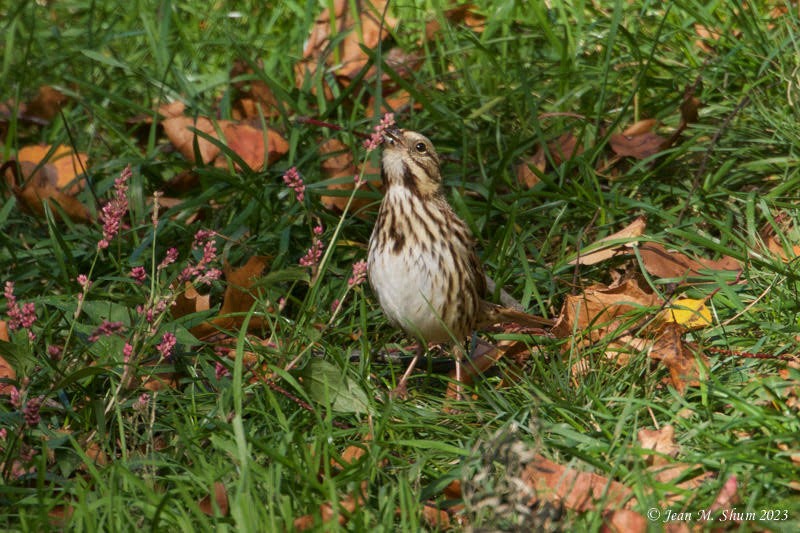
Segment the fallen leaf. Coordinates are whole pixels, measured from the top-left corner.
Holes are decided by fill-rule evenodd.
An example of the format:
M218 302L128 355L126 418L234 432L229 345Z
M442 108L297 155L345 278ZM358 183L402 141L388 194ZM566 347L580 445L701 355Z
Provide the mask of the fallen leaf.
M705 304L705 300L699 299L682 298L674 300L667 309L664 309L660 314L661 320L665 322L672 322L682 326L687 329L694 329L703 328L711 325L712 318L711 312Z
M699 276L708 271L722 271L741 272L741 267L738 261L726 255L717 260L699 259L692 259L680 252L667 250L661 243L648 242L629 245L637 248L643 265L647 272L656 277L663 278L669 278L684 279L691 276Z
M336 139L329 139L321 144L319 150L322 157L322 173L327 179L348 178L344 181L328 184L327 191L352 191L355 187L355 177L358 171L355 165L353 156L349 149L340 141ZM359 186L359 190L366 190L369 184L376 188L379 184L380 169L376 167L368 160L363 168L363 177L365 181ZM339 212L343 211L350 195L322 195L320 201L327 209ZM350 210L362 216L364 207L377 202L373 199L356 196L350 204Z
M544 172L546 165L546 160L544 151L540 146L532 156L523 159L523 161L516 166L516 175L518 183L528 188L532 188L541 181L539 177Z
M661 333L653 344L649 353L649 357L654 360L659 361L669 369L671 385L679 392L683 393L687 386L699 386L702 375L707 374L709 366L708 358L702 352L696 356L690 348L683 342L682 337L683 330L681 326L675 323L666 323L662 328Z
M171 312L173 318L177 319L193 313L208 311L210 308L210 294L204 295L200 294L191 282L187 281L184 284L184 290L177 293L175 300L172 305ZM173 285L173 290L177 289Z
M644 533L648 531L648 520L640 514L634 511L627 509L618 509L606 513L603 517L604 521L600 531L602 533Z
M648 465L658 467L671 463L674 458L678 455L680 449L675 440L675 430L673 425L666 425L659 429L642 429L638 431L637 438L641 448L654 452L646 454L643 457Z
M16 159L20 162L26 161L38 165L43 162L45 163L40 171L44 173L52 185L66 194L73 196L85 188L85 179L78 177L83 175L86 169L89 157L83 153L74 153L70 146L62 145L56 146L52 154L48 155L51 149L51 145L33 145L21 148L17 154ZM24 179L29 179L31 174L27 174Z
M0 395L9 395L15 387L13 383L16 379L16 373L13 367L5 359L0 356ZM0 341L9 342L6 322L0 320Z
M708 509L708 513L713 513L719 510L730 509L734 508L739 501L738 490L738 483L736 475L730 475L721 488L714 501Z
M566 296L559 318L551 331L557 338L569 338L576 331L586 335L594 342L602 338L608 333L616 331L623 323L623 318L632 312L644 308L651 308L660 306L660 298L639 278L627 280L614 288L599 284L588 287L582 294Z
M26 105L25 110L25 114L29 116L34 116L49 121L59 114L60 111L68 100L66 96L58 90L50 86L41 86L38 91L37 96Z
M238 93L233 105L232 114L233 118L240 120L267 118L276 118L280 116L280 112L277 101L270 87L262 80L255 77L255 71L246 61L236 60L229 74L233 87ZM259 59L258 64L259 68L264 68Z
M265 132L262 130L246 124L224 123L223 131L226 144L234 152L241 157L250 169L257 171L263 170L266 165L270 165L286 153L289 147L288 142L274 130L269 129ZM215 165L226 169L227 163L222 152L217 158Z
M619 156L624 157L632 157L639 160L645 159L660 152L664 149L667 140L652 131L656 124L656 120L650 119L637 122L623 132L612 134L609 140L609 144L613 152Z
M202 137L198 136L193 129L215 138L218 138L214 122L205 117L192 118L185 116L176 116L165 119L162 123L167 138L186 159L196 164L194 143L197 143L198 150L202 164L208 164L215 160L220 151L219 146ZM217 124L220 129L224 128L227 121L218 121Z
M583 146L579 145L576 137L571 132L567 132L555 140L548 143L548 151L555 165L560 165L561 163L569 160L583 152Z
M622 484L597 474L578 471L556 463L537 454L535 460L528 464L522 472L521 479L535 491L538 500L553 501L559 501L567 508L582 512L595 509L597 500L603 500L607 508L623 508L633 497L632 491Z
M227 490L223 482L216 481L213 486L213 502L210 494L203 497L198 503L201 512L209 516L217 516L217 511L220 516L228 516L229 512L229 502L227 494ZM216 503L216 510L213 504Z
M236 329L242 325L245 316L230 316L240 313L246 313L256 301L250 290L253 284L261 277L272 259L266 256L251 256L243 266L235 268L226 263L223 269L224 276L226 281L226 289L219 315L209 322L205 322L191 329L191 333L200 340L204 340L222 330ZM267 324L259 316L251 316L248 326L253 330L259 330Z
M49 163L39 165L39 161L19 161L11 160L1 165L0 170L20 204L32 212L40 216L44 216L45 210L42 203L47 202L58 220L61 216L57 206L74 222L82 222L87 223L91 221L91 217L87 208L75 197L61 190L57 185L59 180L57 167ZM77 184L70 187L78 187Z
M646 217L640 215L627 226L621 230L598 240L582 249L577 257L568 262L568 264L592 265L601 262L617 255L624 245L642 235L646 227Z
M317 18L304 48L303 59L295 65L296 84L298 88L302 88L306 82L323 64L334 69L335 76L341 81L349 82L368 63L369 57L364 50L374 50L379 42L389 36L389 31L396 26L398 20L388 14L382 24L380 20L388 0L367 0L357 3L351 3L346 0L332 0L333 14L327 7ZM326 98L330 99L333 95L329 87L325 85ZM338 39L341 34L346 34L344 38ZM333 41L337 42L334 50Z

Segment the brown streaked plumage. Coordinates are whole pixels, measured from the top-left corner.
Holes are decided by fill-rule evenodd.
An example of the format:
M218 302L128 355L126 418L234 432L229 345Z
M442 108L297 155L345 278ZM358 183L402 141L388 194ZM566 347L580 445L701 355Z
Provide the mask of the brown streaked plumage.
M483 269L475 250L475 241L468 227L455 213L444 196L439 157L430 140L418 133L392 127L385 130L382 160L382 172L385 194L369 243L368 258L369 281L389 322L420 341L420 348L394 391L401 395L405 393L406 382L428 343L452 342L455 347L457 381L461 379L460 367L464 340L477 328L504 319L529 324L541 325L547 321L527 314L499 307L484 300L487 288Z

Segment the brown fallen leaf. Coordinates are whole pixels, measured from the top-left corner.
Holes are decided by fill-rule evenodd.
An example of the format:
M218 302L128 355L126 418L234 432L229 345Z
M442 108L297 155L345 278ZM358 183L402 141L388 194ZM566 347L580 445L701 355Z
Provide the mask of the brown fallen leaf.
M701 259L693 259L682 253L675 251L667 250L664 245L654 242L642 242L631 246L637 247L643 265L647 272L656 277L684 279L691 276L699 276L705 271L722 271L741 272L741 266L737 260L726 255L717 260Z
M228 76L233 80L232 85L237 93L233 106L232 115L233 119L242 120L266 118L276 118L280 116L280 111L277 100L269 86L262 80L255 77L255 72L248 62L237 58ZM263 69L262 60L258 60L258 67ZM245 80L241 78L251 78Z
M40 118L49 121L56 117L68 100L67 96L58 90L50 86L40 86L36 97L27 104L25 111L26 115Z
M177 319L190 314L206 311L210 310L210 294L204 295L200 294L191 282L187 281L184 284L184 291L178 292L171 308L171 313L173 318ZM175 285L172 290L176 290Z
M220 516L228 516L229 512L229 502L227 494L227 490L223 482L216 481L213 486L213 503L211 494L204 496L198 503L200 511L209 516L217 516L217 509ZM216 503L216 508L215 510L214 503Z
M714 501L708 509L708 513L713 513L719 510L730 509L734 508L739 501L737 477L734 475L730 475L721 488Z
M516 165L516 177L519 184L529 188L533 187L540 182L539 174L543 174L546 166L546 160L544 150L540 146L532 156L524 158L522 162Z
M645 159L660 152L664 149L667 140L652 131L657 123L654 119L645 119L634 124L621 133L612 134L609 140L609 144L613 152L619 156L624 157L632 157L639 160Z
M602 339L607 333L616 331L623 323L624 316L642 308L654 308L661 305L661 300L644 281L637 277L623 282L616 288L598 284L590 286L580 295L568 295L564 302L559 318L551 331L557 338L569 338L576 331L587 335L593 342Z
M351 152L339 139L329 139L321 144L319 150L323 159L321 165L323 175L328 179L349 178L342 182L329 184L326 190L335 191L352 191L355 187L355 177L358 171ZM379 184L380 169L376 167L368 160L363 168L363 177L365 181L359 186L359 190L366 190L369 184L376 188ZM320 201L327 209L339 212L343 211L347 203L349 197L345 195L322 195ZM351 212L364 216L363 209L367 206L376 202L370 198L354 197L350 207Z
M16 379L16 372L9 362L0 356L0 395L9 395L14 387L13 383ZM0 321L0 341L4 341L8 342L8 338L7 325L5 321Z
M627 509L617 509L609 512L603 515L603 524L600 530L601 533L644 533L648 531L648 527L649 521L642 515L634 511Z
M165 119L162 123L166 135L175 148L189 161L196 163L194 143L196 142L202 164L208 164L215 160L220 151L219 146L196 134L193 129L213 137L217 138L215 123L205 117L192 118L185 116L175 116ZM218 121L217 125L221 129L227 121Z
M60 219L60 214L56 204L72 222L82 222L87 223L91 221L91 217L87 208L78 199L64 191L58 186L59 180L64 181L59 175L58 167L50 163L40 164L41 160L36 161L22 160L18 161L12 160L1 165L0 170L20 204L32 212L40 216L44 216L45 210L42 203L47 202L52 210L56 219ZM69 189L80 188L78 184L70 184ZM62 163L61 167L66 168L66 164ZM33 157L29 154L25 157Z
M248 312L256 300L249 290L269 266L271 258L264 256L251 256L243 266L235 268L226 263L223 269L226 285L223 303L218 316L209 322L205 322L191 329L191 333L201 340L207 339L221 330L236 329L242 325L244 317L230 315ZM249 327L253 330L260 330L267 324L259 316L252 316L249 322Z
M265 131L246 124L225 123L223 127L224 138L228 147L240 157L241 157L250 169L257 171L263 170L266 165L271 165L288 151L289 146L287 141L275 131L270 129ZM227 164L224 154L220 153L214 166L226 168Z
M622 484L597 474L578 471L556 463L542 456L537 454L536 459L527 465L521 475L522 480L535 491L538 500L553 501L558 501L568 508L579 511L587 511L596 508L596 501L603 499L607 508L611 509L624 507L632 502L633 495L632 491Z
M601 262L617 255L623 248L626 243L639 237L643 234L646 227L646 217L639 216L624 228L612 234L598 240L582 249L578 256L567 263L569 264L592 265Z
M317 17L305 46L302 60L295 65L296 86L300 88L323 66L334 67L334 73L338 80L348 83L368 63L369 57L364 50L374 50L379 42L388 37L390 30L396 26L398 20L388 14L381 25L381 18L388 0L367 0L357 3L351 3L346 0L333 0L333 13L327 8ZM325 95L328 100L332 97L332 92L326 83ZM336 47L331 43L342 34L346 34L344 38L338 39Z
M682 339L683 330L682 326L676 323L665 323L661 329L661 333L656 339L649 353L649 357L654 360L659 361L668 368L670 375L670 382L678 392L683 393L687 386L698 386L703 375L707 375L710 364L707 357L701 353L696 356Z

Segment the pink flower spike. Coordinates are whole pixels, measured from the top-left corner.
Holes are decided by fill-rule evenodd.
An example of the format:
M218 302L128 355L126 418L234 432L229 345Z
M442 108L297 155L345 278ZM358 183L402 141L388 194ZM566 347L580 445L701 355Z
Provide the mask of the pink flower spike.
M129 275L139 286L145 281L147 274L145 268L141 266L138 266L131 269Z
M98 218L103 224L103 238L98 242L97 247L99 251L108 248L110 242L117 234L122 226L122 220L128 210L128 201L127 197L128 187L127 181L132 177L132 171L129 164L115 181L114 190L114 196L109 202L104 205Z
M15 286L13 281L6 281L4 288L4 296L7 302L7 309L8 321L7 325L9 330L28 329L28 336L30 340L35 340L35 335L29 330L36 321L35 304L31 302L24 303L20 306L14 293Z
M383 132L390 127L395 125L394 114L392 113L386 113L382 118L379 124L374 127L373 132L368 139L364 140L364 147L369 151L376 149L383 141Z
M178 250L173 247L168 249L164 258L157 268L158 270L162 270L171 264L175 262L178 258Z
M348 286L351 287L357 286L365 281L367 276L367 263L365 260L361 260L353 264L352 269L352 274L348 281Z
M304 199L304 194L305 188L304 181L295 167L292 167L283 174L283 181L288 187L294 190L297 202L302 202Z
M140 395L139 397L132 405L133 410L138 411L142 411L146 409L148 405L150 398L150 394L145 392Z
M161 356L166 360L171 360L172 356L172 352L177 342L176 336L170 332L166 332L162 337L161 342L157 345L157 349Z

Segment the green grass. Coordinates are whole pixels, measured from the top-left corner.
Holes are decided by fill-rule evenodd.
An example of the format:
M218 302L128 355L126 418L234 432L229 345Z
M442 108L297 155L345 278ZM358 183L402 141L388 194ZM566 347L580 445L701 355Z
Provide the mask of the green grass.
M90 155L90 186L79 198L95 210L125 166L131 164L130 225L99 255L100 226L66 223L27 214L4 186L0 214L0 281L14 281L19 302L36 302L35 342L18 330L0 350L16 371L23 400L45 396L40 422L26 427L22 412L4 397L0 403L2 482L0 524L4 530L47 530L53 509L71 508L63 527L70 530L290 530L296 518L311 514L320 526L320 503L340 504L366 484L363 504L347 515L350 530L418 530L424 501L448 505L442 492L447 483L490 469L486 492L503 484L507 458L492 450L513 425L525 446L559 463L619 481L632 489L641 515L651 508L693 511L709 507L727 478L738 477L738 511L787 510L789 521L746 523L742 529L794 530L800 521L799 466L800 422L796 401L800 372L783 362L711 355L707 380L681 394L663 384L668 371L637 354L622 368L605 360L603 343L578 354L547 338L521 337L538 351L514 386L497 389L497 377L479 381L456 415L444 413L445 378L423 373L413 379L410 401L384 400L397 372L369 357L393 342L408 342L387 324L366 285L347 289L352 263L364 257L372 221L323 210L319 142L334 136L363 154L356 133L370 130L364 102L376 92L375 83L336 89L333 102L323 99L318 77L298 90L293 69L315 18L327 2L245 2L141 1L130 4L66 0L49 5L23 0L0 8L0 101L27 102L41 85L54 85L70 98L61 115L44 127L17 120L13 107L2 123L0 153L5 161L20 147L36 143L67 144ZM424 24L445 2L398 2L390 8L402 21L392 39L406 51L424 50L425 60L408 80L391 75L422 108L397 117L402 126L426 133L447 160L443 170L451 201L476 234L488 273L533 313L557 316L565 295L611 279L609 262L576 270L566 263L576 250L646 214L648 237L699 257L734 256L745 264L741 284L719 275L678 291L709 300L714 325L684 335L699 346L774 354L798 353L798 276L794 265L763 255L762 228L772 225L790 246L797 243L800 131L798 14L795 8L776 18L762 2L737 10L729 2L555 2L486 2L479 11L489 16L482 34L446 22L436 40L423 42ZM283 114L270 124L289 140L289 154L263 172L197 167L201 185L182 195L182 205L161 211L157 234L151 223L151 195L190 164L171 149L153 126L139 143L128 120L176 98L187 103L187 114L227 118L236 96L229 73L236 59L251 63L279 100ZM197 229L214 229L221 257L238 266L255 254L271 258L248 319L262 318L264 344L231 330L233 360L189 335L190 322L164 314L152 331L135 308L172 293L170 286L187 262L201 256L190 247ZM679 125L682 91L700 77L701 116L671 149L645 162L620 161L613 177L595 171L609 155L608 135L642 118L658 118L668 133ZM123 343L136 335L138 353L152 356L165 331L178 335L176 367L180 386L153 393L146 410L133 408L143 389L120 390ZM637 431L673 424L681 461L715 475L690 491L653 480L637 441ZM582 154L547 171L530 191L515 183L514 163L570 130L586 148ZM317 282L297 266L320 222L329 256ZM262 383L251 383L242 362L247 351L278 373L278 384L313 409ZM558 524L566 530L597 530L603 522L603 501L585 513L566 509ZM127 276L134 265L152 270L171 246L180 250L180 260L140 287ZM231 505L228 516L207 516L196 503L223 482ZM308 185L305 203L297 203L280 176L296 165ZM104 319L123 321L127 333L93 343L87 338ZM355 443L368 452L334 476L330 462ZM719 31L711 53L698 48L695 23ZM483 509L468 513L475 526L500 527L502 520ZM78 318L78 275L91 273L92 284ZM342 125L340 133L294 121L301 115ZM591 360L591 373L575 379L570 371L579 356ZM90 441L111 459L105 465L86 458ZM224 281L212 284L212 315L222 299ZM673 280L651 279L656 291L671 292ZM10 465L22 456L25 473L15 476ZM219 379L214 370L219 361L232 373ZM64 347L59 359L48 356L48 346ZM299 355L298 365L287 373L280 370ZM336 316L330 309L337 298L344 304Z

